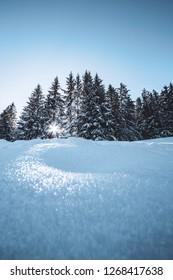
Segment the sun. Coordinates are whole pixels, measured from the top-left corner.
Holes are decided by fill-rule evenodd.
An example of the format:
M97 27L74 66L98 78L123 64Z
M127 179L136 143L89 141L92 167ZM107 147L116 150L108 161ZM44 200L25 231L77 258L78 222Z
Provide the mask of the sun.
M54 122L55 123L51 123L48 128L48 132L54 136L57 136L55 135L59 132L59 128L58 125Z

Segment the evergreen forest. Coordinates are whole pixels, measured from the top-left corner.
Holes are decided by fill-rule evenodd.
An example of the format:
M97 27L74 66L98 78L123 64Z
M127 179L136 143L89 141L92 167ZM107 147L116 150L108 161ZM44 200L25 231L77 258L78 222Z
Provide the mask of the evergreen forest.
M0 115L0 139L4 139L10 141L23 140L55 138L82 137L82 138L96 140L106 140L131 141L173 136L173 84L171 83L163 88L159 93L154 90L150 92L145 89L143 89L140 97L133 101L125 84L121 83L117 88L110 85L106 89L98 74L93 77L87 70L81 78L78 74L75 78L72 71L66 79L66 88L62 90L58 77L55 78L47 94L45 96L39 83L31 94L26 105L21 114L17 119L17 111L14 103L8 106Z

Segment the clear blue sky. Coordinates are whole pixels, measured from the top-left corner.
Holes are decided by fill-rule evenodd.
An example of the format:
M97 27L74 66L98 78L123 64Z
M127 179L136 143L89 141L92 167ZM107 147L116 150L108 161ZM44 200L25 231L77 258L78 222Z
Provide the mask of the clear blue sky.
M140 95L143 88L150 90L155 89L159 91L166 84L173 81L173 1L169 0L26 0L0 0L0 112L9 104L14 101L19 112L26 103L30 94L39 82L46 95L49 88L56 75L58 75L62 88L65 84L65 79L71 71L75 74L83 74L86 69L91 71L93 75L97 72L103 80L106 86L110 83L117 88L121 81L127 85L134 100Z

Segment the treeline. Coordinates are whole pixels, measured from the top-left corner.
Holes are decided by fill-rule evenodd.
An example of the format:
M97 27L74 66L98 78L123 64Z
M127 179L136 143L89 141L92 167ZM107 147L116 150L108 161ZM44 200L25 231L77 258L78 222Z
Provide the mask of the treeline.
M150 92L144 89L140 97L134 102L132 100L126 85L122 84L117 88L110 85L106 91L104 84L97 73L93 79L90 72L86 71L82 78L78 75L75 78L71 72L66 80L66 89L62 89L59 82L58 77L55 78L46 96L44 96L40 85L37 86L32 93L18 120L16 117L16 109L14 103L8 106L0 115L0 139L5 139L10 141L19 140L28 140L38 138L44 139L56 137L59 138L66 138L72 136L95 140L122 140L130 141L155 138L162 137L173 136L173 83L168 86L164 86L163 90L159 93L154 90Z

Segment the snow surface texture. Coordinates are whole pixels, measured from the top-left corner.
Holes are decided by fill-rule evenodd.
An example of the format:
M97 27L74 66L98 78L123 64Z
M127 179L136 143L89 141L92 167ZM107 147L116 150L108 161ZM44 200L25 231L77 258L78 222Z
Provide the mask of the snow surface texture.
M169 138L136 142L96 142L80 139L71 138L67 139L20 141L12 143L1 140L0 145L0 259L173 259L173 138Z

